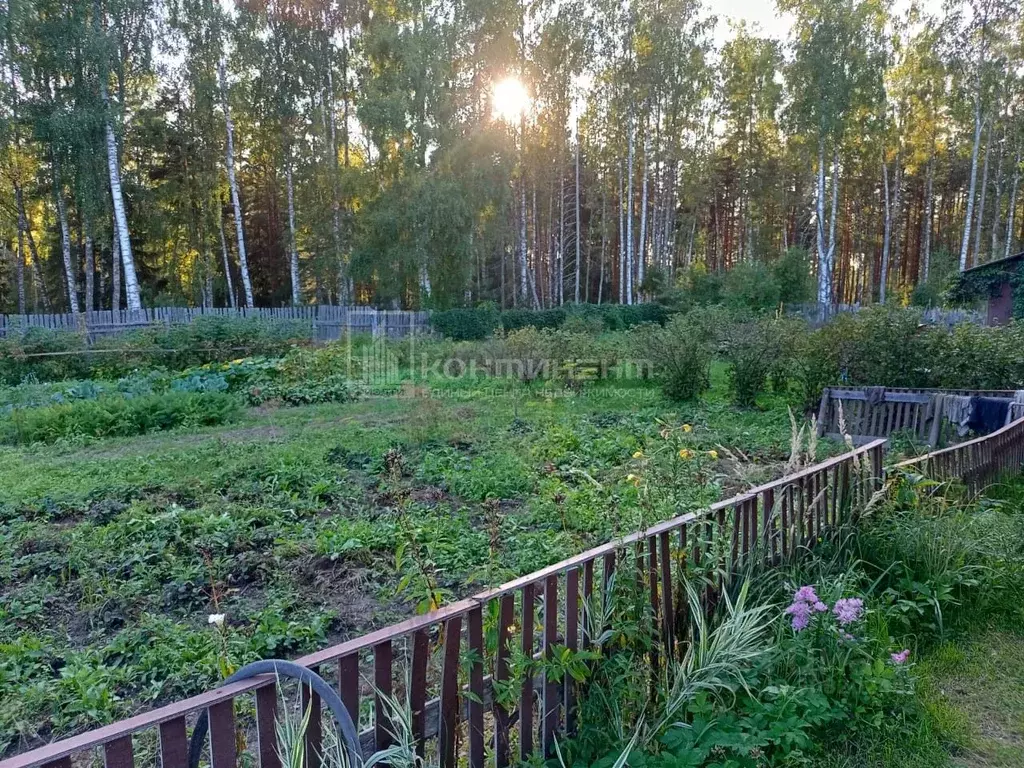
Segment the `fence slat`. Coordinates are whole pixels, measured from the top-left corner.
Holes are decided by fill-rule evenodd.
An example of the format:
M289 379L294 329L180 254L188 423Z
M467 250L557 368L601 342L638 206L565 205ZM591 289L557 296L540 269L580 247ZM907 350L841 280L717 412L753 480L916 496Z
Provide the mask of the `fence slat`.
M107 743L104 748L104 768L134 768L134 763L132 740L131 736L124 736Z
M159 739L161 760L160 764L161 768L188 768L188 741L186 731L186 721L184 717L177 717L159 724ZM269 768L264 764L261 768Z
M469 648L473 655L470 672L469 690L471 695L469 699L469 737L470 741L469 760L470 768L483 768L485 760L484 719L483 705L484 689L484 673L483 669L484 649L482 622L482 610L478 607L468 614L468 640Z
M236 740L234 706L233 701L229 699L211 705L208 710L209 716L211 759L212 768L236 768ZM114 768L112 765L106 768Z
M531 674L527 674L522 683L520 702L520 759L524 762L528 761L532 756L534 748L534 723L533 719L534 705L534 683ZM534 584L527 584L522 588L521 625L521 635L522 639L521 650L526 659L532 658L534 647Z
M425 715L427 684L427 667L429 655L429 638L426 630L420 629L413 634L413 652L410 676L410 689L409 694L413 736L416 742L416 752L422 759L425 749Z
M277 684L266 686L257 690L256 699L257 749L260 768L280 768L281 763L279 755L277 739Z
M459 701L459 686L458 679L460 646L462 626L462 616L456 616L446 621L444 631L444 644L440 710L439 743L440 768L456 768L456 750Z
M374 703L374 734L376 750L384 750L393 744L392 732L393 728L387 712L387 706L384 699L391 696L393 690L392 677L393 652L391 639L373 646L374 664L374 684L375 688Z
M578 630L580 609L579 600L579 582L580 568L571 568L566 574L565 621L565 645L572 653L578 650L579 641ZM571 734L575 732L576 686L574 681L569 675L564 680L564 692L565 726L567 733Z
M509 679L508 657L509 653L510 629L514 621L514 595L508 594L499 598L498 627L497 644L495 656L494 679L497 685L496 690L500 689L501 684ZM495 761L497 768L505 768L509 761L509 712L496 693L492 698L492 703L495 725L494 729L495 733L494 739Z

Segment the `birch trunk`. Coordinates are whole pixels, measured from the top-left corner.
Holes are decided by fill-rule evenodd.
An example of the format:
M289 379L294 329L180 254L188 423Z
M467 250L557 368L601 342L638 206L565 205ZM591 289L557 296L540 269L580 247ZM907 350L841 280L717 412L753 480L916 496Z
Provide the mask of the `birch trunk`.
M327 72L328 97L324 108L328 116L329 138L329 148L331 155L331 163L332 177L331 182L332 198L331 202L332 212L332 233L336 259L339 272L339 280L344 286L345 280L345 266L341 230L341 213L340 196L338 186L338 155L333 77L333 67L328 60Z
M236 309L236 301L230 267L229 253L223 226L222 216L218 210L218 228L222 254L224 272L229 305L232 309Z
M816 225L817 245L819 257L818 292L818 303L822 305L831 305L833 290L833 275L839 180L839 154L838 145L834 150L832 162L831 195L831 208L828 219L828 228L826 232L826 186L824 136L819 137L819 160L817 192L817 220Z
M18 229L18 251L15 265L16 275L17 305L19 314L26 314L25 268L25 236L19 218Z
M634 162L635 130L632 115L630 115L628 138L627 163L626 181L627 185L626 228L626 305L633 305L634 246L633 239L633 221L634 195L633 184Z
M574 298L575 303L579 305L581 298L581 232L580 209L580 138L577 124L576 156L575 169L575 275Z
M289 260L291 284L291 299L293 307L301 304L301 294L296 232L292 165L290 159L286 164L286 177L289 231Z
M603 289L605 277L605 270L607 239L606 213L607 209L607 194L606 185L602 183L601 233L601 247L599 255L599 280L597 296L597 303L601 305L603 297Z
M642 289L645 277L645 272L647 249L647 223L649 192L649 163L650 143L649 138L645 129L644 146L644 158L641 203L639 240L637 255L637 288L638 294Z
M990 260L995 260L997 256L1000 227L1001 207L1001 202L1003 191L1003 170L1004 152L1001 143L999 152L995 180L994 209L991 235ZM1005 130L1003 140L1005 143Z
M1017 149L1015 167L1009 205L1006 233L1004 248L1004 257L1008 257L1013 247L1014 239L1014 222L1020 176L1021 156L1021 152L1019 148Z
M527 234L527 205L526 182L525 151L525 118L523 115L520 119L520 171L521 175L520 182L520 229L519 236L520 280L519 297L523 305L527 305L528 295Z
M112 300L111 305L114 312L120 311L121 305L121 261L119 239L115 231L112 238L112 246L111 250L112 258Z
M618 291L620 304L625 304L625 256L626 240L625 219L623 167L622 162L620 157L618 172L619 190L618 200L619 220L619 261L619 280Z
M106 144L107 162L114 216L115 230L119 243L119 250L124 272L124 285L128 309L135 313L142 309L140 290L133 258L123 195L116 138L110 116L109 96L105 78L100 76L100 91L104 109L104 125Z
M929 158L927 169L924 210L922 218L922 237L923 281L927 282L929 278L931 246L933 198L934 164L934 150Z
M84 301L85 311L93 311L95 308L95 270L94 241L87 225L84 243L85 275L85 297Z
M888 172L888 164L883 160L882 166L883 178L884 219L883 232L883 242L881 266L879 281L879 303L885 305L890 253L892 222L892 210L890 186Z
M54 174L54 191L61 237L61 244L62 256L69 302L70 311L76 315L80 313L80 307L77 292L74 265L72 259L70 236L67 213L61 186L59 168L55 156L53 160Z
M226 157L226 165L234 213L240 270L247 307L252 308L254 304L252 286L249 271L245 245L242 212L237 181L235 173L233 132L234 128L230 113L226 75L226 65L223 59L219 62L219 81L225 120L227 140Z
M981 110L980 92L974 95L974 117L975 125L969 186L967 195L963 234L958 268L962 271L967 268L967 263L974 209L974 204L976 192L978 163L981 137L983 125Z
M978 212L975 224L974 241L974 265L981 263L981 239L984 222L987 192L990 153L992 142L992 127L990 122L986 135L986 146L983 164L982 177L979 191Z

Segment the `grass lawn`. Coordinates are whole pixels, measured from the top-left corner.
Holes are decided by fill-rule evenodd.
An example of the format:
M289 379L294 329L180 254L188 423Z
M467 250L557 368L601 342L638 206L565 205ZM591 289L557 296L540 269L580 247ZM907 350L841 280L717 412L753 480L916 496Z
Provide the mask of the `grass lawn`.
M0 702L0 753L19 750L216 684L225 661L236 666L259 657L287 657L348 638L430 606L533 570L661 518L694 509L748 485L782 474L792 434L784 400L765 398L761 409L741 411L728 404L723 368L715 367L713 392L700 405L672 406L647 382L602 382L581 395L554 388L489 396L466 387L447 392L449 397L391 396L321 406L252 409L230 426L70 444L0 449ZM659 461L673 479L655 501L642 501L628 477L640 461ZM691 423L685 439L698 457L717 450L718 460L689 461L660 452L662 429ZM227 630L219 633L206 619L213 613L227 614Z

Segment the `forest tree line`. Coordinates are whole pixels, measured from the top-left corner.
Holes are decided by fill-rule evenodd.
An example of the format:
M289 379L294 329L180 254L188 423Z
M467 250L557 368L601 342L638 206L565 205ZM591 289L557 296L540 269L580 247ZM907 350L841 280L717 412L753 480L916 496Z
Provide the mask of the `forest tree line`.
M699 275L804 256L813 283L805 299L838 302L893 302L939 284L950 271L1010 255L1024 243L1021 177L1024 145L1024 18L1015 0L953 0L931 15L915 3L898 12L892 0L776 0L793 21L788 39L775 40L744 24L733 25L723 46L714 44L715 20L700 0L233 0L0 0L0 311L83 311L159 305L260 306L321 302L445 308L493 301L501 307L549 307L572 302L639 302ZM521 113L503 114L494 87L512 78L530 97Z

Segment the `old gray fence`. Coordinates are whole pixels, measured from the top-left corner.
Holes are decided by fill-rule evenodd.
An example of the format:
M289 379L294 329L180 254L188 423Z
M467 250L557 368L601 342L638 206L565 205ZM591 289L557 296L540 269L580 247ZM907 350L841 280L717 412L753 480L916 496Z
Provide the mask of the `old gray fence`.
M348 332L388 337L401 337L430 331L429 313L421 311L383 310L359 306L308 305L293 307L269 308L207 308L171 307L149 308L134 313L126 310L110 311L94 311L76 314L70 313L18 315L0 315L0 338L19 335L30 329L37 328L85 334L90 341L103 337L148 328L187 324L204 317L258 318L272 322L285 322L308 325L310 338L317 341L338 340Z

